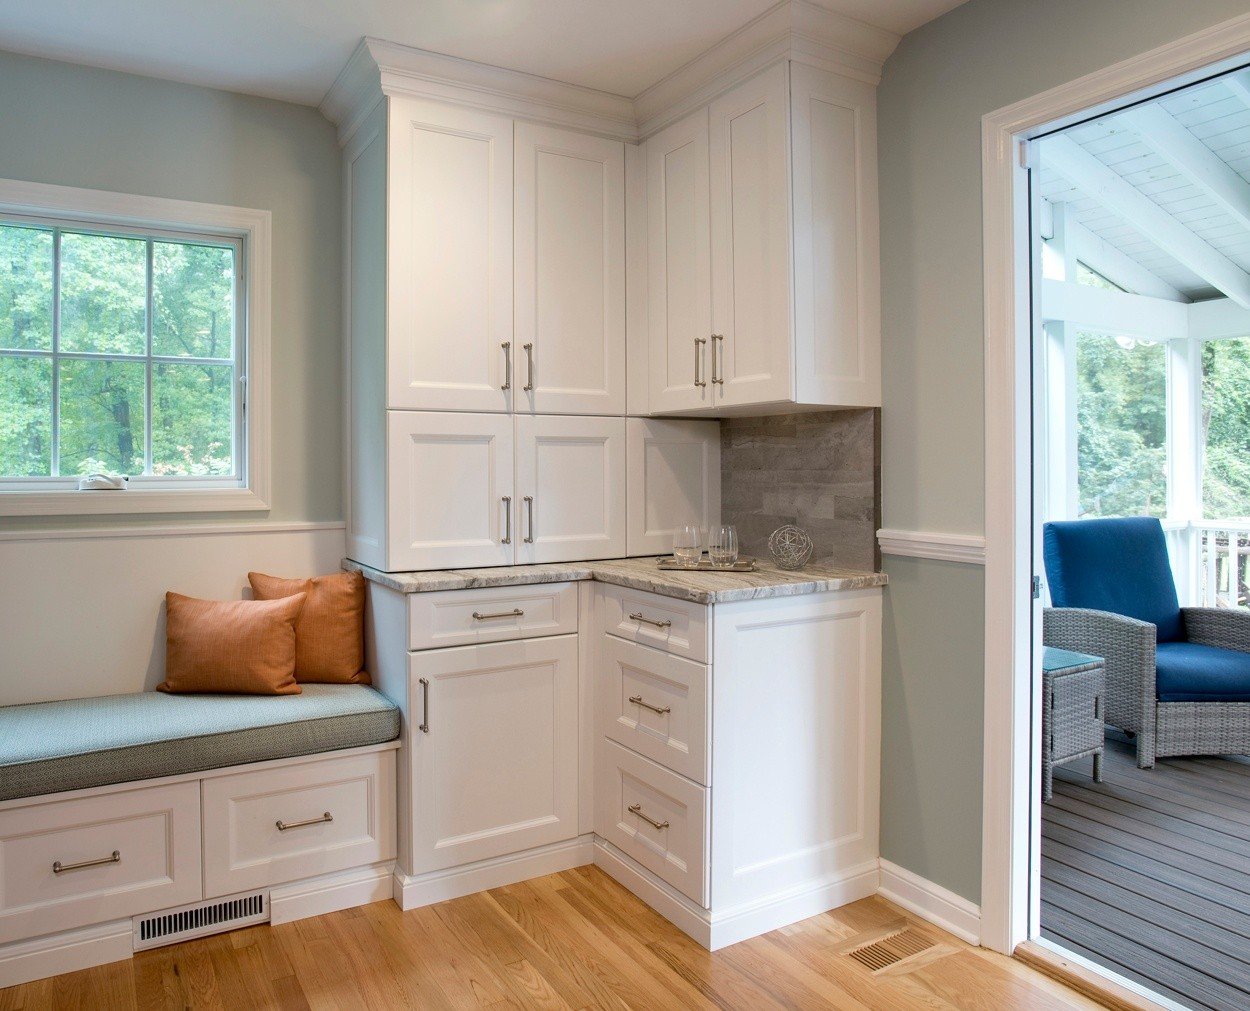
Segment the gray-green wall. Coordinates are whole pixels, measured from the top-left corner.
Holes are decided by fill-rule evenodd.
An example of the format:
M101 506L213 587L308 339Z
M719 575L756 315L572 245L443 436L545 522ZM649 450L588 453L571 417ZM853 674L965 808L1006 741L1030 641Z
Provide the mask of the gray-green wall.
M264 209L272 211L272 508L267 518L281 520L341 520L341 327L340 312L341 210L339 154L332 125L311 108L203 88L0 52L0 177ZM4 521L4 528L89 525L89 517ZM231 515L232 521L267 517L251 513ZM114 527L128 520L108 516L100 521ZM152 517L129 522L162 523L170 517Z
M974 0L906 36L886 65L879 95L884 360L883 461L883 521L886 528L977 534L983 533L983 398L980 122L983 114L1246 12L1244 0ZM976 902L980 894L984 591L981 568L938 561L890 558L884 566L891 579L885 602L882 851L885 858Z

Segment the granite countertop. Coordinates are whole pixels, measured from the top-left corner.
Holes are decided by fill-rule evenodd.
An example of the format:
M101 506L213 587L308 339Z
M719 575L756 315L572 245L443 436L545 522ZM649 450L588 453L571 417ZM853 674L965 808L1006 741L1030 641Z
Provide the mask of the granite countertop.
M853 590L884 586L888 577L879 573L811 565L798 572L785 571L761 562L755 573L660 570L653 556L610 560L402 573L383 572L348 559L343 562L344 569L360 571L368 580L407 593L588 580L594 580L703 604L799 595L835 590Z

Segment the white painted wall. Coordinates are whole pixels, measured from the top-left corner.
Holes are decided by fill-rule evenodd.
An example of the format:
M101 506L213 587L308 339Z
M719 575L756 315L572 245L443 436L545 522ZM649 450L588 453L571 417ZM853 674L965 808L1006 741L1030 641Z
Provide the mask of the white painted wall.
M98 529L41 533L0 533L0 705L131 692L154 688L164 677L164 593L168 590L211 599L244 598L249 569L285 576L303 576L337 571L345 552L343 524L251 524L226 527L147 527L106 534Z

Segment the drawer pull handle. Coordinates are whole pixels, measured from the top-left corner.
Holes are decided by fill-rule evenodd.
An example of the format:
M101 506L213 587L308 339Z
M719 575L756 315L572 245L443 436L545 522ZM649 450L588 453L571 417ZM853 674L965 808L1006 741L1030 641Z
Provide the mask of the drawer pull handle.
M512 498L509 496L502 496L502 501L504 506L505 526L505 531L500 543L507 544L512 544L512 521L511 508Z
M53 862L52 869L55 874L60 874L65 872L120 862L121 856L119 850L114 850L109 856L70 864L64 864L60 861Z
M668 828L670 824L668 820L661 822L656 821L641 811L641 804L635 804L628 807L628 811L642 819L658 830L662 830Z
M629 702L650 710L655 713L661 715L667 714L671 712L671 707L657 707L645 701L644 701L640 695L629 697Z
M276 826L279 831L284 831L319 824L333 822L333 817L331 813L327 811L320 817L310 819L303 821L292 823L286 823L281 820L276 821Z
M423 733L429 734L429 681L425 678L420 678L419 683L421 687L422 697L422 723L418 726L418 730Z
M634 612L629 615L629 619L651 625L658 628L669 628L673 625L671 620L658 620L645 617L641 612Z
M472 612L472 617L476 620L481 621L502 618L523 616L525 612L521 609L515 608L509 611L484 614L476 611Z
M501 347L503 351L505 359L505 379L500 388L504 391L510 390L512 386L512 364L511 341L506 341L501 343Z

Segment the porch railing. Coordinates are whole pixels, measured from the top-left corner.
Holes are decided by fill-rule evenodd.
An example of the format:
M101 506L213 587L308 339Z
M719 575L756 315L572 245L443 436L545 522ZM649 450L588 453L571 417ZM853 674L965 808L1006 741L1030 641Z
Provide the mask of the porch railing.
M1192 586L1203 607L1250 607L1250 521L1199 521L1191 524L1193 552L1191 556L1195 565Z

